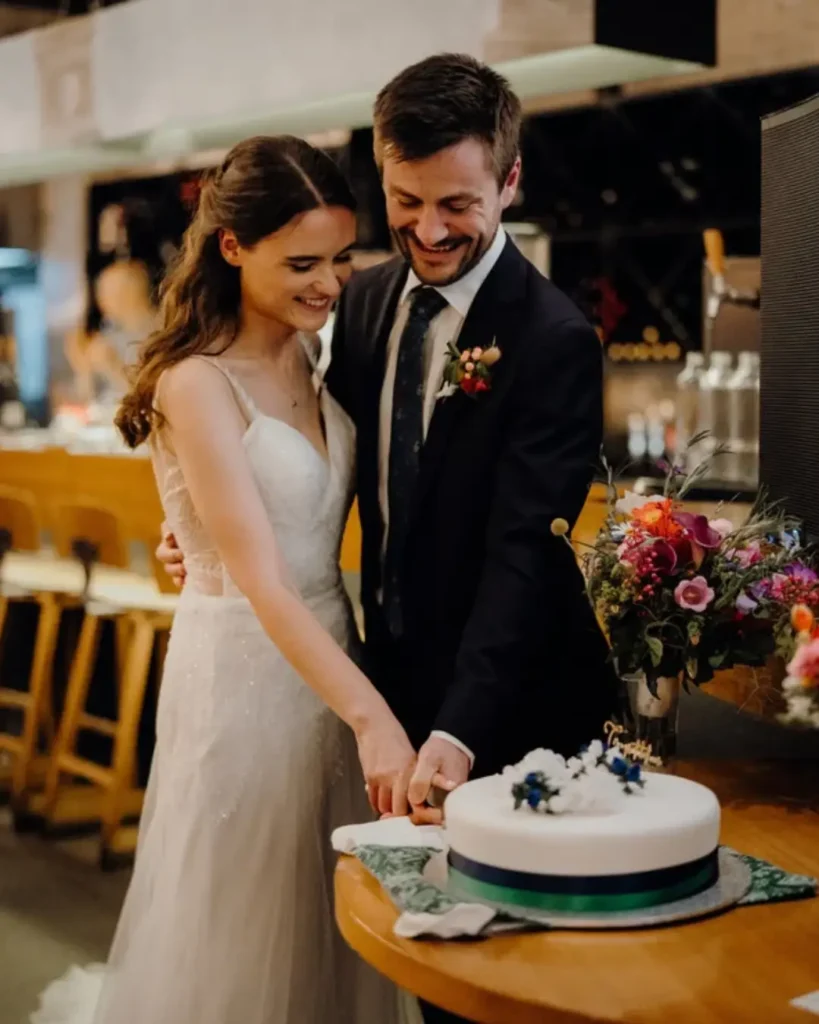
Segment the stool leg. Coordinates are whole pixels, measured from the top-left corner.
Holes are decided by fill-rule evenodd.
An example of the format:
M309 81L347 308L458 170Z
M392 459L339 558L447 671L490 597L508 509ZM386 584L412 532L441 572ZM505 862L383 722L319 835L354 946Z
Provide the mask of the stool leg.
M32 764L37 756L40 735L43 730L50 748L54 737L54 726L51 685L52 681L52 667L59 632L62 610L62 604L57 594L43 594L37 599L40 609L29 682L30 705L24 710L23 727L21 738L22 748L15 762L12 780L12 802L15 813L22 813L25 809L25 797L31 781L30 776Z
M142 714L156 632L155 625L145 613L133 613L130 617L132 625L129 644L123 670L112 766L112 780L103 806L100 857L102 864L107 863L109 848L121 823L124 798L133 786L138 732Z
M7 618L9 602L8 598L0 595L0 655L2 655L3 649L3 637L6 618ZM8 774L5 770L3 773L3 783L4 787L8 780ZM0 721L0 730L4 723ZM2 666L0 666L1 671Z
M46 778L44 801L44 815L47 819L53 814L59 792L62 757L74 751L80 718L84 710L97 653L101 629L102 619L92 614L85 614L76 651L71 665L64 706Z
M117 699L121 699L122 681L124 676L133 625L130 615L121 615L116 619L114 628L115 636L115 656Z
M6 596L0 596L0 647L3 637L3 633L8 612L9 600Z

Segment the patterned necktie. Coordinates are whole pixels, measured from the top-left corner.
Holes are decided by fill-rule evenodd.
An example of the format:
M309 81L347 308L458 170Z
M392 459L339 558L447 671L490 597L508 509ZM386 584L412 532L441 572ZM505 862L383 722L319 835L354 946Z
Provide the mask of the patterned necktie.
M411 307L399 343L393 398L389 456L388 493L389 526L384 566L384 606L390 631L396 637L403 633L403 618L401 604L401 570L412 502L417 482L424 434L423 421L425 363L424 355L425 341L431 322L447 305L447 301L433 288L417 287L411 294Z

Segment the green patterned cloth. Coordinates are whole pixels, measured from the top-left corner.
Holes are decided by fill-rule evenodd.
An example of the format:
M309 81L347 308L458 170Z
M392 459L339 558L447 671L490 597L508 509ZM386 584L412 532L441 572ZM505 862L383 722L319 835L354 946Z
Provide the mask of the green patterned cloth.
M444 857L439 849L417 846L390 847L367 844L356 846L354 854L382 885L401 914L395 932L406 937L433 935L440 937L484 936L500 932L536 926L542 928L542 923L536 924L523 913L514 915L497 911L482 904L468 904L452 898L443 889L446 868ZM739 905L776 902L807 898L816 896L817 882L811 877L792 874L766 861L750 856L728 851L739 857L750 870L751 886Z
M779 902L808 898L816 896L817 890L817 880L808 876L790 873L765 860L742 854L737 854L751 870L752 881L750 889L740 902L740 906L764 903Z

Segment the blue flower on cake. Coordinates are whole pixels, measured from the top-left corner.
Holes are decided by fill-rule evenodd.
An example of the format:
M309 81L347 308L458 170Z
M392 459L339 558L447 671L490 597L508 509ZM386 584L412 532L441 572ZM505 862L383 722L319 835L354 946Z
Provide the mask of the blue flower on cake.
M567 760L553 751L540 749L531 752L517 765L507 768L504 774L509 780L516 810L526 804L532 811L550 814L597 810L615 807L624 794L631 795L640 791L644 785L641 766L631 760L616 746L606 746L600 741L593 741L577 755Z

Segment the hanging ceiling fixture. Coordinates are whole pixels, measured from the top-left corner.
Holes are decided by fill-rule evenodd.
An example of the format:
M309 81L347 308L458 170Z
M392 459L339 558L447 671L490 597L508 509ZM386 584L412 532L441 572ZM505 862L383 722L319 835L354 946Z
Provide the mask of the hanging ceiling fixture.
M498 29L487 38L482 56L506 76L522 99L532 101L550 95L591 89L600 90L640 80L686 74L716 63L716 0L553 0L553 20L544 11L543 0L498 0ZM356 128L370 124L374 92L358 91L345 94L330 94L307 102L291 101L277 108L226 111L217 117L191 116L183 123L167 124L130 139L52 146L24 154L10 153L0 158L0 185L40 180L66 173L109 173L119 168L145 166L161 160L180 160L200 150L222 149L251 134L293 133L303 135ZM103 11L91 17L105 17Z

